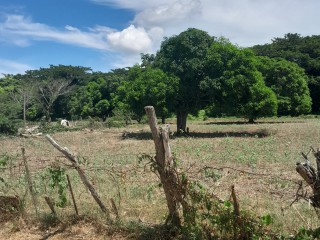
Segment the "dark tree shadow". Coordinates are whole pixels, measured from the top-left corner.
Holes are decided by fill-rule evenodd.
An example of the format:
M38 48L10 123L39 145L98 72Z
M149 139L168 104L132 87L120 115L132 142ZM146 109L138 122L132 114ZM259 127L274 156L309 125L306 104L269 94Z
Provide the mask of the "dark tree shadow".
M267 137L274 134L273 132L267 129L258 129L260 130L250 131L234 131L212 132L194 132L179 134L173 133L170 137L171 139L180 138L222 138L229 137L250 138L262 138ZM127 139L146 140L152 140L152 136L151 132L124 132L122 135L122 140Z
M243 121L229 121L231 122L225 121L219 121L215 122L207 122L202 125L251 125L268 124L277 124L294 123L302 123L302 121L259 121L252 123L247 122Z

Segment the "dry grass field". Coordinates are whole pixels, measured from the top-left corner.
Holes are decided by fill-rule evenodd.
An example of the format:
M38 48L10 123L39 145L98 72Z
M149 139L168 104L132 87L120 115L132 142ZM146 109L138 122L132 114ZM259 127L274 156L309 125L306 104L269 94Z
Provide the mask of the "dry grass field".
M147 160L139 157L144 154L154 155L155 151L148 124L136 124L123 128L96 128L50 134L60 145L66 147L75 155L107 207L111 210L110 198L115 201L121 222L118 226L108 226L98 206L66 159L42 136L32 138L0 137L0 159L6 163L0 169L0 195L18 195L26 202L22 213L8 221L2 221L0 229L0 239L137 239L139 235L139 225L150 226L164 222L166 211L165 199L157 177L151 170ZM302 161L301 152L308 153L310 146L317 147L320 143L320 120L316 118L305 119L301 118L260 119L257 124L246 124L240 119L210 119L206 121L189 121L190 135L182 137L173 137L170 141L172 151L178 161L178 167L192 179L201 181L210 191L223 200L230 200L230 187L234 184L241 208L258 217L268 215L272 217L271 230L289 235L297 233L301 227L317 229L319 222L315 211L309 203L303 200L292 203L295 199L300 177L295 170L295 162ZM50 210L44 199L45 195L52 197L55 201L59 201L59 195L56 188L52 188L49 167L62 167L70 177L78 206L80 216L76 218L68 189L66 187L67 199L65 208L56 208L59 220L50 218ZM27 186L21 152L21 147L25 148L33 184L37 193L37 202L38 216L36 215ZM303 183L304 191L311 195L311 190ZM112 211L112 218L117 218Z

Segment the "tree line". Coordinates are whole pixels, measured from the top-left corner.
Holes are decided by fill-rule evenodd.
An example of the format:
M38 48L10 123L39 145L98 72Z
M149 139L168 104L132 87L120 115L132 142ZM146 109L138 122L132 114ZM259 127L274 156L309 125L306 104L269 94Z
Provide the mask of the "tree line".
M8 74L0 79L0 132L6 132L9 124L22 124L28 121L37 121L41 120L49 122L61 118L74 119L98 118L104 121L109 117L118 114L140 121L144 115L144 106L153 105L164 122L167 117L175 115L177 119L177 130L186 131L187 114L196 114L200 110L205 110L208 116L237 116L247 118L249 122L254 122L258 117L290 115L294 116L311 113L318 114L320 106L320 36L303 37L298 34L287 34L282 38L276 38L269 44L255 46L248 48L243 48L231 43L227 38L210 36L207 32L197 29L191 28L179 34L164 39L156 54L141 54L141 63L127 68L116 69L106 73L100 72L93 72L89 67L59 65L27 71L23 74Z

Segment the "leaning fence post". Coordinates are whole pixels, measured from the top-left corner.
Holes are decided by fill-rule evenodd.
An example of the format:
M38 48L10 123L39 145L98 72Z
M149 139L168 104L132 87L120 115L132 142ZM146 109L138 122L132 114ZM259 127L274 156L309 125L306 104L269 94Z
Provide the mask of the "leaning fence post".
M107 214L107 217L110 221L110 213L109 211L101 200L100 197L93 186L93 185L87 178L83 170L79 165L76 157L66 148L61 147L51 136L47 134L46 137L49 142L58 150L65 155L67 159L71 162L73 167L78 171L79 176L83 183L88 189L96 202L99 206L103 212Z

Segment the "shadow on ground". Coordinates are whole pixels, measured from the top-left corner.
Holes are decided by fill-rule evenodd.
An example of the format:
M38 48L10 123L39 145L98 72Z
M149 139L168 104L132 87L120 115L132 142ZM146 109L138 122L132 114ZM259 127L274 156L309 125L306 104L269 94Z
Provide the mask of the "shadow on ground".
M205 122L204 125L251 125L268 124L276 124L293 123L301 123L301 121L287 121L289 122L281 121L264 121L252 123L241 121L232 121L228 122L224 121L220 121L215 122Z
M273 132L267 129L258 129L260 130L252 131L234 131L212 132L195 132L180 134L178 135L174 132L170 138L174 139L177 138L222 138L229 137L250 138L262 138L267 137L274 134ZM122 140L127 139L146 140L152 140L152 136L151 132L123 132L122 135Z

